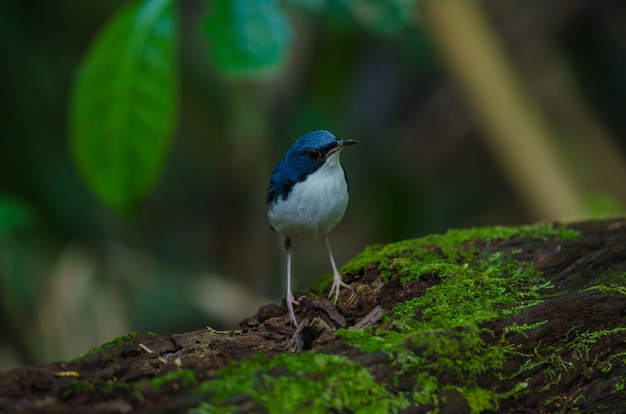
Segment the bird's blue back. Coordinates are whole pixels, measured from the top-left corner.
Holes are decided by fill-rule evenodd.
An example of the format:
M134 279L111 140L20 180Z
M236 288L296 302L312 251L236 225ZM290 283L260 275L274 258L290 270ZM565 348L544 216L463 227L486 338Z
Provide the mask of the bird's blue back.
M286 199L295 183L302 181L310 174L314 172L323 165L328 151L336 146L337 138L329 132L324 130L317 130L304 135L297 140L287 152L274 169L271 177L266 199L267 208L270 208L279 198Z

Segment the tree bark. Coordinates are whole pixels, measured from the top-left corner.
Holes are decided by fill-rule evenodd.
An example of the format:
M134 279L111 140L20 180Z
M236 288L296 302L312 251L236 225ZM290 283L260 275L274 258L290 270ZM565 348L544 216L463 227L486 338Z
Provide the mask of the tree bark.
M345 280L354 290L343 289L336 307L325 299L332 279L327 277L306 292L295 312L301 323L297 330L290 325L285 306L268 304L240 323L241 329L234 331L203 330L163 336L141 333L119 337L74 360L14 369L0 374L0 412L127 412L131 411L258 412L502 412L619 412L625 405L626 389L626 218L566 224L548 224L515 228L474 229L370 248L341 269Z

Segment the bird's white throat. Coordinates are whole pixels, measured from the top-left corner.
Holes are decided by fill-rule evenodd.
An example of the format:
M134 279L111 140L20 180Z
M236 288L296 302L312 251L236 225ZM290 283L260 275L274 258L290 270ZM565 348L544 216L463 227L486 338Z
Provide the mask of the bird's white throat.
M277 232L287 237L304 240L310 240L322 237L340 222L345 212L348 202L348 187L343 169L340 163L340 151L330 155L323 165L314 172L308 175L306 179L295 184L287 198L277 200L268 213L268 218L271 225Z

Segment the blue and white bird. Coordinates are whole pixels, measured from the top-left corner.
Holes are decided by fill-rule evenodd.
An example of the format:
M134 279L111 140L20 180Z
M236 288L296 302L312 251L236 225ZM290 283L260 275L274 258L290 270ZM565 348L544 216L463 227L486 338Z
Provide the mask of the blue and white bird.
M299 138L287 152L273 170L267 194L266 207L267 216L272 229L283 236L287 257L287 292L286 301L291 322L297 326L293 305L297 303L291 291L291 239L304 240L324 239L333 271L333 283L330 291L329 298L334 295L334 304L338 300L340 287L350 287L342 281L334 260L328 238L328 234L343 218L349 200L347 176L340 162L340 151L346 147L357 143L359 141L338 139L328 131L318 130L306 134Z

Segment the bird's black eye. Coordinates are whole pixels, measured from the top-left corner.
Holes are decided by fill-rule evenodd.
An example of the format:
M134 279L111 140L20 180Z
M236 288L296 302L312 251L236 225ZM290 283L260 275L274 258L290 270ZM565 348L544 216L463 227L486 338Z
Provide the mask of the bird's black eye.
M317 150L316 150L311 149L307 150L307 156L312 160L317 160L321 158L321 152Z

